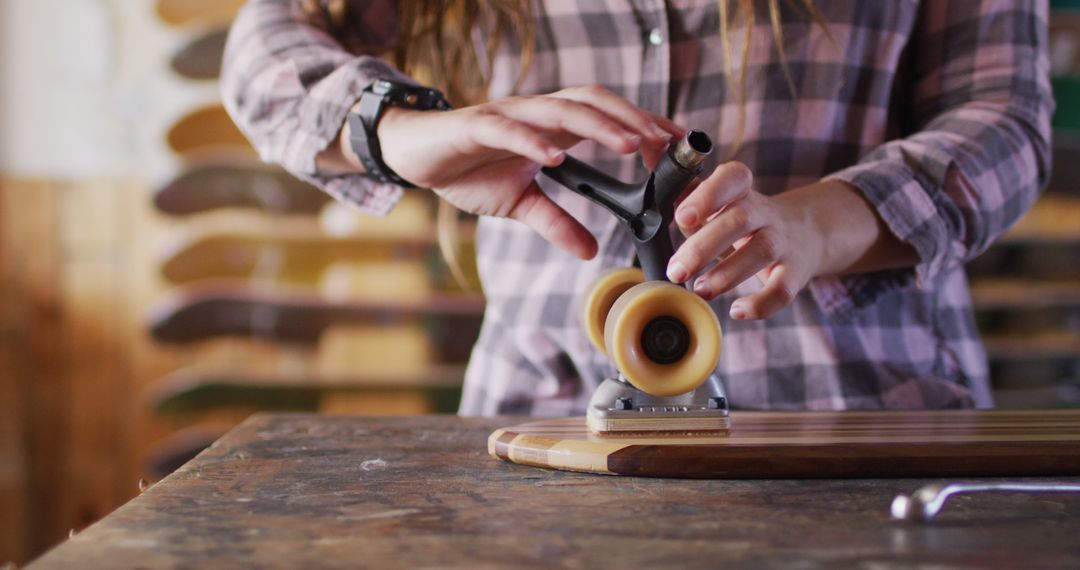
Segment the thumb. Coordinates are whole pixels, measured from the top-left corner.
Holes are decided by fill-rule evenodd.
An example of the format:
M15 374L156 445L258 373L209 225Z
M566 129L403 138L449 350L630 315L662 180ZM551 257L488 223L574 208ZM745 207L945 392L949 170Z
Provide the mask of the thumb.
M586 228L542 192L538 184L533 180L529 186L506 216L523 223L535 230L541 237L571 254L582 259L591 259L596 255L598 247L596 240Z

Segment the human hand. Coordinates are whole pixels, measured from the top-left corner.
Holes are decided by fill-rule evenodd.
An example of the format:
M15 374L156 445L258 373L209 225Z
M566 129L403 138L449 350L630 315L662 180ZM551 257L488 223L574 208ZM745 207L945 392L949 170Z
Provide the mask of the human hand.
M402 177L414 183L429 188L460 209L479 215L507 217L526 223L548 241L583 259L594 257L597 247L594 236L541 191L535 179L541 168L559 165L565 157L565 150L583 140L592 140L622 155L640 151L648 167L656 164L672 137L686 132L669 120L643 110L611 92L598 87L579 87L541 96L507 98L484 104L446 112L423 112L393 108L385 114L377 130L385 163Z
M760 319L769 317L788 305L821 267L823 243L820 229L812 217L811 209L802 206L807 193L794 191L773 197L754 191L752 172L742 163L730 162L720 166L689 193L676 209L675 221L687 239L674 254L668 265L668 278L677 283L685 282L715 260L720 261L694 281L694 291L707 300L726 292L755 275L765 284L759 292L734 300L729 315L735 319Z
M787 307L813 277L913 267L919 259L914 249L894 235L858 189L839 179L827 179L769 197L754 190L752 173L743 163L731 162L722 165L687 194L675 211L676 222L687 239L670 259L667 274L674 283L685 282L715 260L720 260L694 281L694 291L710 300L756 275L764 287L754 294L736 299L731 305L730 316L734 319L764 319Z

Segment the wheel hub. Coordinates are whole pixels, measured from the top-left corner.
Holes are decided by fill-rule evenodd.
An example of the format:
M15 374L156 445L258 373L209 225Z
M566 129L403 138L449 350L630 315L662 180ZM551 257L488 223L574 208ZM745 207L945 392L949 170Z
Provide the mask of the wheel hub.
M690 334L688 328L679 320L670 316L660 316L649 322L642 331L641 343L646 356L651 360L659 364L673 364L683 358L690 349Z

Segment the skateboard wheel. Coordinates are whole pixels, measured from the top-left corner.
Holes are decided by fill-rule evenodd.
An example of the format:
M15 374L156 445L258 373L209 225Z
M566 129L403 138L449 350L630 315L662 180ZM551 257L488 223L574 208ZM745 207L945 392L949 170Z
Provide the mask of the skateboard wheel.
M625 378L638 389L655 396L668 397L689 392L704 383L717 365L721 349L721 331L716 315L704 300L684 288L663 281L649 281L634 286L618 297L611 308L604 325L604 337L608 355Z
M589 289L582 307L581 322L592 344L602 353L607 353L604 341L605 324L610 310L617 298L632 287L641 283L645 280L642 270L635 268L619 268L606 271L599 276Z

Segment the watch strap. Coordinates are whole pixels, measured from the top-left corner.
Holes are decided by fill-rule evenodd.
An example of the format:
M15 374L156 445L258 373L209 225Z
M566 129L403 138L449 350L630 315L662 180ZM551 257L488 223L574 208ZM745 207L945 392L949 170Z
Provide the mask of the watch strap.
M414 189L416 185L404 179L390 168L382 158L381 147L376 134L378 125L387 108L394 106L419 110L450 110L450 106L440 91L430 88L378 80L361 94L357 110L349 113L348 118L350 129L350 144L369 175L383 182L395 184Z

